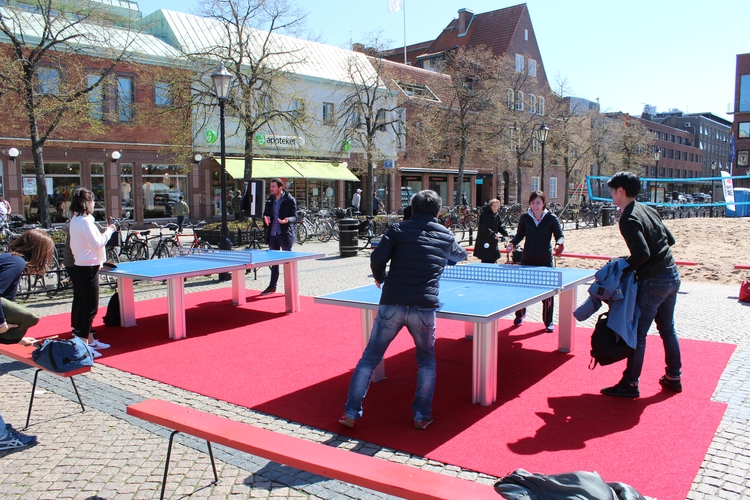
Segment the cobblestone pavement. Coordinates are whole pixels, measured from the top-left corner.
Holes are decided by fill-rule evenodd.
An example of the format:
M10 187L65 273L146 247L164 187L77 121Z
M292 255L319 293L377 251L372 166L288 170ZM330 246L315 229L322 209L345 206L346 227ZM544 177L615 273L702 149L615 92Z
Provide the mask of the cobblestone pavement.
M49 374L41 374L29 432L39 436L39 445L26 449L0 453L0 498L37 499L148 499L158 497L169 431L124 414L127 405L149 397L165 399L273 430L450 475L491 484L495 478L264 414L99 365L89 375L76 377L87 411L81 413L69 381ZM684 282L677 304L677 326L680 337L731 343L738 345L716 389L714 400L727 403L728 407L690 492L688 499L737 499L750 497L750 349L750 308L736 299L740 287ZM213 446L220 482L211 486L213 477L204 441L178 435L173 453L167 492L168 498L264 498L361 499L390 498L386 495L327 479L220 446ZM356 257L340 258L336 242L297 245L299 251L326 252L326 257L316 261L304 261L299 264L301 294L312 296L370 283L369 250ZM0 356L1 394L0 410L5 420L20 429L25 420L34 372L25 365ZM31 298L26 304L43 316L70 312L70 292L51 298ZM159 283L136 285L137 301L166 296L166 287ZM186 293L232 286L208 277L186 282ZM262 290L268 284L269 270L261 269L256 279L249 273L245 282L248 289ZM541 322L541 307L537 305L528 309L529 321ZM102 289L101 304L106 305L111 293ZM690 367L685 367L684 383L690 384ZM592 328L595 317L583 324ZM579 301L585 300L584 293L579 293Z

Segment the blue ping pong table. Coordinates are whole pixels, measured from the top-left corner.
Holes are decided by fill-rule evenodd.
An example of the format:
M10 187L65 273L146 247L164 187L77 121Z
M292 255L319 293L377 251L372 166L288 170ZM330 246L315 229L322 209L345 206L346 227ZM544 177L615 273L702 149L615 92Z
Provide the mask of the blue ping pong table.
M321 253L294 252L271 250L258 250L236 251L193 249L171 258L120 263L117 268L110 270L102 269L99 273L117 278L117 285L119 296L121 326L127 327L136 326L133 280L158 281L167 280L169 335L171 339L180 339L186 337L186 329L184 295L184 278L220 273L232 273L233 304L238 306L246 302L245 285L245 273L246 269L276 265L284 265L284 278L286 309L287 313L297 312L300 308L297 263L302 260L315 259L326 256Z
M559 295L558 350L569 353L574 350L576 325L573 313L576 307L577 287L593 278L595 270L538 267L514 265L469 264L446 268L440 280L438 318L464 321L466 338L473 338L472 377L472 402L487 406L495 402L497 393L498 319L503 316L552 296ZM368 344L375 313L378 308L381 291L374 284L316 297L315 303L357 308L361 310L361 329L363 348ZM373 382L385 378L384 360L373 373Z

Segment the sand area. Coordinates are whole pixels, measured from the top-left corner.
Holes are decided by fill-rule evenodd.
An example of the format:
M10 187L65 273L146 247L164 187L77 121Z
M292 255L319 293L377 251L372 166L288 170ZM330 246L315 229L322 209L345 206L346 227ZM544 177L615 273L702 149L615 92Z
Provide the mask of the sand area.
M750 264L750 217L739 218L698 218L672 219L664 221L675 236L677 243L672 247L676 260L698 262L697 266L679 266L683 280L709 282L718 284L737 285L744 279L750 279L750 270L734 270L734 264ZM565 230L565 252L569 253L611 256L623 256L628 254L627 248L620 234L618 225L604 227ZM574 258L557 258L557 266L599 269L606 261Z

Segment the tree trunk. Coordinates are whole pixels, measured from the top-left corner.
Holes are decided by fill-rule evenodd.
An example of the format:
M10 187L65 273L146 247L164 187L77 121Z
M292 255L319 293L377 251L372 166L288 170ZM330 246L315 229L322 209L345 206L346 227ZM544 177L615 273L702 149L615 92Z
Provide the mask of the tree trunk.
M463 193L464 173L467 153L466 149L466 145L463 140L462 143L459 160L458 185L456 188L456 193L454 201L454 206L458 206L460 204L461 196Z
M360 201L360 212L369 215L374 215L372 209L372 198L374 189L374 185L373 181L374 177L375 164L368 156L368 172L363 195ZM364 211L361 204L365 204Z
M32 130L32 154L35 168L36 180L36 188L38 203L38 209L39 223L45 228L51 227L51 222L49 210L49 194L47 190L46 179L44 167L43 148L43 142L39 140L36 131L36 120L34 119L31 124Z
M254 145L253 134L245 134L245 157L244 176L244 180L249 182L252 178L252 170L254 151Z
M516 203L522 203L523 185L523 181L521 159L517 157L517 194Z

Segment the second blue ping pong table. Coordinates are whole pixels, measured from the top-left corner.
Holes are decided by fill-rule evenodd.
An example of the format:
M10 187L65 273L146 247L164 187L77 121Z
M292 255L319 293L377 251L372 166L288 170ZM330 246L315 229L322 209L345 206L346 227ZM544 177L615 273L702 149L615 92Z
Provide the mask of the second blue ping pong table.
M286 312L290 313L297 312L300 308L297 263L302 260L315 259L326 256L320 253L268 250L227 251L223 250L186 249L177 256L169 258L121 263L115 269L99 271L100 273L116 278L119 297L121 326L127 327L136 326L134 288L134 280L158 281L167 280L169 335L172 339L184 338L186 334L184 295L184 278L221 273L232 273L233 304L238 306L246 302L245 285L245 273L246 269L276 265L284 265L284 282L286 306Z
M593 279L596 270L561 268L551 268L514 265L469 264L446 268L440 280L438 317L465 322L465 333L467 338L473 337L472 402L487 406L495 402L497 393L498 322L499 318L552 296L559 295L558 350L566 352L574 351L576 321L573 314L576 307L578 286ZM316 297L316 303L357 308L361 310L361 330L363 347L368 344L375 313L379 305L381 290L374 284ZM384 362L380 363L373 376L373 382L385 378Z

